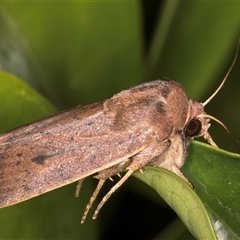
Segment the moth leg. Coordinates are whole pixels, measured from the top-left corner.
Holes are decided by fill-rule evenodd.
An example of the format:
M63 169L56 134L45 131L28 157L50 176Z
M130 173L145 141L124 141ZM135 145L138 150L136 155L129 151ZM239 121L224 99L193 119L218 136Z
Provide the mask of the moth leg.
M168 148L169 144L168 142L162 142L156 141L152 143L149 146L139 153L132 157L132 161L130 165L125 169L128 170L124 176L117 182L103 198L97 207L92 218L95 220L100 210L105 203L110 197L135 171L139 170L146 165L151 162L152 159L158 156Z
M114 185L110 190L103 198L97 207L97 209L96 209L92 218L92 219L96 219L99 212L102 207L105 203L116 190L131 176L134 171L134 170L129 169L127 173L117 182L118 183Z
M82 186L82 184L85 178L79 180L77 185L76 188L75 192L75 196L78 197Z
M86 207L81 220L81 223L84 223L85 220L89 211L92 206L93 203L97 197L106 180L109 179L111 180L111 177L117 174L127 167L131 162L131 161L132 160L128 159L119 164L104 170L98 173L94 178L99 179L99 181Z
M97 186L94 191L90 199L88 204L87 205L85 209L81 220L81 224L83 224L85 221L88 213L92 205L100 191L106 180L107 179L100 179L97 185Z
M132 160L131 159L127 159L119 164L115 165L111 167L101 171L95 176L94 177L94 178L99 179L110 179L112 176L117 175L120 177L121 177L120 172L124 170L125 168L131 164Z

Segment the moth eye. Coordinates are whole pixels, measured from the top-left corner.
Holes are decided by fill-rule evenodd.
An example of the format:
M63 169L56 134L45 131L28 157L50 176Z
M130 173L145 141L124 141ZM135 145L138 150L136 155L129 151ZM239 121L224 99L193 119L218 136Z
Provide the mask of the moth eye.
M192 137L197 136L200 132L202 128L202 124L200 120L196 119L191 119L188 124L186 128L186 134L188 137Z

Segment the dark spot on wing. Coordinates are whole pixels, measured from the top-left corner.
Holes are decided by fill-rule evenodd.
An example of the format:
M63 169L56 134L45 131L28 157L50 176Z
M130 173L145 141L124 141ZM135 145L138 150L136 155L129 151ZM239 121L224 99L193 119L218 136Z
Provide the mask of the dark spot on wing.
M44 164L44 162L46 159L51 157L55 155L51 154L53 155L50 155L41 154L31 159L31 161L37 163L35 164L40 164L40 165Z
M119 146L120 145L124 144L124 141L122 140L120 141L118 141Z
M31 187L30 189L27 185L23 185L22 188L25 189L23 190L27 192L31 191Z
M92 121L90 121L85 124L88 126L90 126L94 124L94 122Z

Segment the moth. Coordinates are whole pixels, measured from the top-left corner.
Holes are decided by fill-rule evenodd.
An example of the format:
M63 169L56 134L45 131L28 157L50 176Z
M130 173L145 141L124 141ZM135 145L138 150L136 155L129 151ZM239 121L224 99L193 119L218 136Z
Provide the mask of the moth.
M208 132L210 125L210 119L217 120L204 112L204 107L219 90L227 78L237 58L237 52L234 60L222 83L215 92L204 104L188 99L183 88L177 81L155 81L144 83L121 92L102 102L74 108L43 119L0 135L0 208L13 205L73 182L79 181L76 193L78 195L83 179L94 173L99 182L83 215L82 221L83 223L93 202L105 181L113 176L125 171L125 173L116 184L112 187L99 204L92 218L97 217L99 211L107 200L135 171L140 170L146 165L150 165L167 169L176 174L191 185L189 181L180 170L185 161L188 146L193 139L202 136L212 145L216 146Z

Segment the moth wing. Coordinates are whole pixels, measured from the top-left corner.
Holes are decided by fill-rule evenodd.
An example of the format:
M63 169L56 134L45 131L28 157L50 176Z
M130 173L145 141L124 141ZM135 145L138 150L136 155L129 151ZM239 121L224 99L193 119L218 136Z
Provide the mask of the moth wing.
M104 116L103 107L103 103L99 103L76 108L50 117L22 127L4 134L0 135L0 208L8 206L31 198L73 182L86 177L92 174L122 162L142 150L155 139L153 136L140 130L136 131L114 131L112 128L112 118Z

